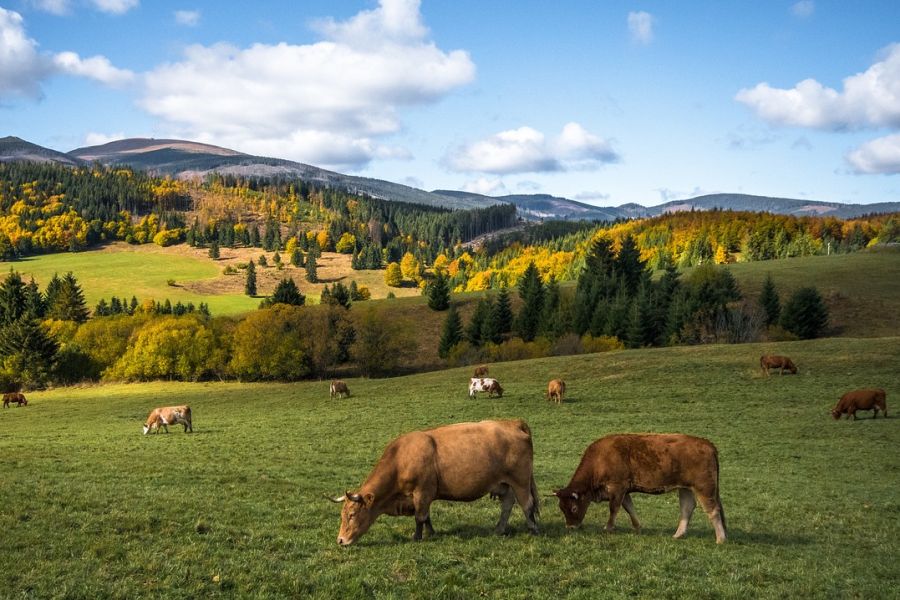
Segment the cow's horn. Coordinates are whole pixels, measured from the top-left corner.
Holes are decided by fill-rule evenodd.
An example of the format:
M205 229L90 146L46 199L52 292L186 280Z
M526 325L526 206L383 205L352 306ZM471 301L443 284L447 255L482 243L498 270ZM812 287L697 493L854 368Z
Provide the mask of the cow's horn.
M329 500L336 503L340 503L345 501L347 497L346 495L337 498L333 498L326 494L323 494L324 497Z
M358 494L354 494L348 491L347 493L346 491L346 498L354 502L360 503L364 502L362 496Z

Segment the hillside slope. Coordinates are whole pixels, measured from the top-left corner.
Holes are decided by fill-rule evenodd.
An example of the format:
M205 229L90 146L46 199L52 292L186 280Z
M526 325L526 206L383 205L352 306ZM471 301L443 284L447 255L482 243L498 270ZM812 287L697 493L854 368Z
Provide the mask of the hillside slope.
M77 166L83 164L82 160L64 153L40 146L14 136L0 137L0 162L12 162L19 161L45 163L56 163L68 166Z

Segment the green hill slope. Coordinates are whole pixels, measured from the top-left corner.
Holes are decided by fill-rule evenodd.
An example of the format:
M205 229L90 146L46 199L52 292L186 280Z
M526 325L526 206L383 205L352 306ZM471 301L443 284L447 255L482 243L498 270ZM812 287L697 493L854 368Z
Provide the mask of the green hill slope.
M887 558L900 554L900 506L896 494L900 479L900 422L894 414L900 368L900 337L627 351L491 365L507 391L502 399L467 399L468 368L387 380L348 380L353 397L331 402L325 382L268 385L159 383L63 389L29 395L30 405L1 412L0 451L5 458L0 496L0 561L21 566L0 570L0 588L10 595L93 597L208 597L218 595L269 597L581 597L882 597L897 582L898 566ZM339 508L321 497L357 489L389 440L406 431L459 421L524 417L534 432L536 481L542 495L568 482L587 443L610 432L684 432L710 438L720 450L722 498L728 519L728 543L717 547L707 520L699 507L685 540L671 540L679 512L675 495L633 495L644 529L635 535L622 514L615 534L603 534L607 505L593 505L581 530L566 530L554 501L543 499L540 536L526 535L521 511L514 509L509 537L492 535L500 505L486 498L470 503L435 502L430 513L438 535L426 542L412 543L413 519L382 516L354 548L338 548ZM833 421L827 411L844 390L862 386L885 386L891 418ZM140 425L151 407L181 403L193 406L195 433L141 437ZM761 376L758 356L766 351L788 354L801 366L800 376ZM568 401L559 407L543 400L546 381L559 376L569 383Z

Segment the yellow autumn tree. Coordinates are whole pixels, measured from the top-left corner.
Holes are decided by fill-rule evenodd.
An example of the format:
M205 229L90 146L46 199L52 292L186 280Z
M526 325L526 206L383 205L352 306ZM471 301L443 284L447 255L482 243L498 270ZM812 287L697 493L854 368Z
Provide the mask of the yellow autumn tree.
M391 262L387 267L385 271L384 280L386 284L391 287L400 287L403 279L400 265L396 262Z
M418 282L422 277L422 265L412 253L408 252L401 258L400 267L403 278Z

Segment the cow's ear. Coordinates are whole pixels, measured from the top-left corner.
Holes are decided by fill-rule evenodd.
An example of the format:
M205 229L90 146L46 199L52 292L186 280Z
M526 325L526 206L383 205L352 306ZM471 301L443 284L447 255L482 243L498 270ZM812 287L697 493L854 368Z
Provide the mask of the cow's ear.
M374 502L374 495L371 493L367 493L363 495L363 501L366 507L371 508Z

